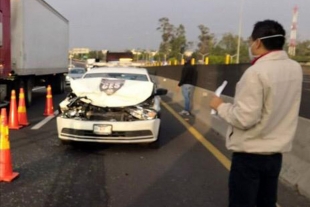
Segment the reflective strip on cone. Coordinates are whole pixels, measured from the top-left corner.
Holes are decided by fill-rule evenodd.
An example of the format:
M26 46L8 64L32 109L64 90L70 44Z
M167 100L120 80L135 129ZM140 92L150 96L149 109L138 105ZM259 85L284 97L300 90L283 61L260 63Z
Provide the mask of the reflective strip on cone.
M1 130L0 145L0 150L5 150L10 149L10 144L8 138L8 129L3 129ZM3 132L4 130L4 134Z

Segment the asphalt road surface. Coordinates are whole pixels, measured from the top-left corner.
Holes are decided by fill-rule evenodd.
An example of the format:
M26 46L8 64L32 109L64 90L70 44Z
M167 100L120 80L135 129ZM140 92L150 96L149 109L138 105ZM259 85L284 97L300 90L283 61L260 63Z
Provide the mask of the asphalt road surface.
M205 142L209 142L226 157L230 158L230 154L224 147L224 139L192 117L185 121L184 117L179 116L173 111L179 111L181 107L166 100L162 108L162 122L161 133L163 141L161 149L151 149L144 145L82 144L67 146L61 145L57 137L55 117L37 130L30 129L44 118L43 114L45 105L45 89L36 91L34 105L27 110L28 118L31 125L19 130L10 130L11 151L14 171L20 173L20 177L9 183L0 182L0 207L179 207L227 207L227 183L229 171L225 166L225 158L217 159L214 155L214 151L205 147ZM310 207L310 201L300 195L293 189L281 182L279 186L279 204L283 207ZM54 95L54 108L66 95ZM199 135L204 139L199 141Z

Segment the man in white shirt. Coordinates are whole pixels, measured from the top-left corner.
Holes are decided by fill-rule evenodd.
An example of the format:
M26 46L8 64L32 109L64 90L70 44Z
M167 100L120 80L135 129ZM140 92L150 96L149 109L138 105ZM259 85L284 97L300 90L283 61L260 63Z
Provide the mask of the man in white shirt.
M289 58L283 48L285 41L285 32L282 26L278 22L271 20L264 20L256 23L252 32L249 50L249 54L252 59L252 66L247 69L236 86L236 92L233 104L229 103L224 103L221 98L214 96L210 103L210 107L216 110L219 116L225 120L230 126L226 138L226 147L233 152L231 169L229 179L229 207L276 207L278 179L282 163L282 153L291 150L293 140L297 126L301 98L302 84L302 69L300 65Z

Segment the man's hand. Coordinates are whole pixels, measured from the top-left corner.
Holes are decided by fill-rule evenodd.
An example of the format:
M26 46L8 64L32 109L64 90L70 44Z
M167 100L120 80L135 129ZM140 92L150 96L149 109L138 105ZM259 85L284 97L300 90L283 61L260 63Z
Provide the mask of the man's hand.
M218 110L216 109L220 106L219 105L223 103L223 100L215 95L212 97L212 99L210 103L210 107L215 110Z

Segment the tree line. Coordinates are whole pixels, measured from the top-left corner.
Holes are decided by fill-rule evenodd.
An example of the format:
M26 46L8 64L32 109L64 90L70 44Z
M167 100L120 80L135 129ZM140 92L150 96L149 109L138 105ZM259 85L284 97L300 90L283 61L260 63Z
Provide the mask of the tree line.
M158 61L172 61L176 60L179 61L185 56L187 51L192 51L192 56L198 63L203 62L207 56L210 64L221 64L225 63L228 54L231 63L236 63L236 59L238 47L238 35L230 33L226 33L219 39L212 33L208 27L202 24L198 25L199 33L196 41L191 41L186 38L186 27L182 24L176 26L171 23L167 17L163 17L158 20L159 26L155 29L161 34L161 41L156 51L148 51L145 49L138 49L135 57L135 61L149 61L153 60ZM297 41L296 50L296 55L290 58L294 59L299 62L310 62L310 40L305 40L303 41ZM240 42L239 63L249 63L248 48L248 39L240 38ZM104 55L99 51L90 51L86 58L104 59ZM284 49L288 52L288 44L286 44ZM132 51L132 50L129 49L125 51Z
M238 36L231 33L226 33L219 39L212 33L208 27L202 24L197 26L200 32L198 38L197 45L194 45L194 41L188 41L186 35L186 31L184 25L181 24L177 26L171 24L167 17L159 18L159 26L157 29L161 34L161 40L158 51L159 51L158 56L159 58L161 53L168 58L166 59L180 59L186 50L190 50L193 52L192 56L197 60L203 60L207 55L209 58L209 62L214 64L223 63L225 62L225 56L229 55L232 63L236 62L236 58L238 45ZM305 40L297 42L296 49L296 56L290 57L300 62L310 62L310 40ZM249 63L248 48L248 40L241 37L240 40L240 44L239 63ZM285 50L288 51L288 45L285 45Z

